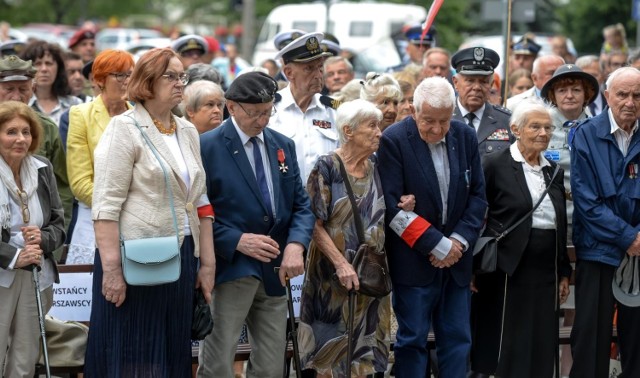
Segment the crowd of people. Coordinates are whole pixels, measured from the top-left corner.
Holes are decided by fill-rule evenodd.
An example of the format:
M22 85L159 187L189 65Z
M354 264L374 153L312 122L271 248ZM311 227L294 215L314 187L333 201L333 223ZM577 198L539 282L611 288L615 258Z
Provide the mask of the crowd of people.
M319 32L283 31L274 39L278 53L258 67L249 66L229 44L224 59L211 60L215 43L205 36L186 35L137 57L119 49L96 52L93 30L80 29L65 47L42 41L0 44L0 222L2 226L0 256L0 376L33 377L39 353L37 289L45 312L51 308L58 264L93 264L93 297L84 372L87 377L189 377L192 373L191 326L194 291L201 291L211 311L215 328L200 344L197 377L281 377L287 339L287 281L304 273L297 337L304 376L349 377L384 373L393 362L395 377L529 377L608 377L612 328L615 312L623 377L640 376L640 328L635 320L640 310L640 205L638 121L640 114L640 58L630 50L621 24L604 28L601 55L574 56L562 35L552 38L552 54L544 55L530 33L511 45L507 76L497 74L500 56L489 47L469 47L453 53L436 46L432 30L423 35L421 26L406 29L408 64L356 78L352 64L335 37ZM175 235L179 243L180 275L174 282L147 286L129 284L122 271L122 241ZM393 290L378 298L360 293L361 280L353 263L362 244L387 258ZM558 351L559 307L569 299L572 268L567 249L575 245L575 309L564 309L564 324L573 326L570 346ZM496 271L479 273L473 246L480 237L498 237ZM253 346L246 368L233 362L239 337ZM436 341L436 356L429 355L427 337L433 331ZM389 349L394 334L393 361Z

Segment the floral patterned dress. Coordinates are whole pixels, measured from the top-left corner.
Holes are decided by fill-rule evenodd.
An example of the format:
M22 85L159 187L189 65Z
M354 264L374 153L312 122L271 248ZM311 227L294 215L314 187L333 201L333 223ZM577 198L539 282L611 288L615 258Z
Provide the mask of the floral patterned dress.
M347 354L348 294L346 290L334 276L336 268L312 241L308 256L305 281L302 290L298 338L303 368L314 369L322 374L333 373L333 377L349 377L346 361ZM352 209L336 159L333 154L320 157L310 175L307 187L315 217L323 221L324 227L338 249L344 253L347 260L351 262L359 245ZM379 299L358 294L356 298L354 318L352 374L357 375L366 375L387 370L390 327L390 296ZM366 242L380 250L384 249L384 218L385 206L379 176L375 167L375 157L371 156L367 175L363 178L349 177L364 226Z

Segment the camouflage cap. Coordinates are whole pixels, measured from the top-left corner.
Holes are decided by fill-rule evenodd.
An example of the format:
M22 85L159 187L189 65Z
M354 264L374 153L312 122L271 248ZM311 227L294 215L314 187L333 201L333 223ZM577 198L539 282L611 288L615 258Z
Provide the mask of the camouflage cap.
M33 66L31 60L25 61L14 55L10 55L1 59L0 60L0 82L19 81L26 81L34 78L37 70Z

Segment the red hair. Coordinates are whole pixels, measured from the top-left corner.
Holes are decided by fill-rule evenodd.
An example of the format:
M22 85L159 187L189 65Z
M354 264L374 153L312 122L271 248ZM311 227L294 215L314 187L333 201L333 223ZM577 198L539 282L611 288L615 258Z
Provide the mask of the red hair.
M92 73L95 81L104 82L110 73L121 72L126 72L135 66L135 63L132 55L126 51L120 50L108 49L103 51L96 57L92 66Z

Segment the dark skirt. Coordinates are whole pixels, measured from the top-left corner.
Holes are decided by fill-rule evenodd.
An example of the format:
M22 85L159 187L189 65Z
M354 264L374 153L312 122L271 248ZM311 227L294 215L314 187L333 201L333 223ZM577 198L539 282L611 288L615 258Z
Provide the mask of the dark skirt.
M94 267L92 309L84 373L87 378L98 377L161 377L172 378L191 377L191 347L190 334L192 319L192 306L197 264L197 260L194 256L194 244L191 236L186 236L181 247L181 274L179 280L173 283L154 286L135 286L127 285L126 298L123 304L117 309L114 304L107 302L102 294L102 284L103 274L99 252L96 251Z
M527 246L513 276L509 277L503 272L477 276L476 281L479 293L474 295L472 315L473 333L472 370L487 374L494 374L498 377L505 378L515 377L522 378L544 378L553 376L555 356L557 352L557 331L558 323L556 309L557 285L556 274L556 240L555 230L546 230L532 229Z

